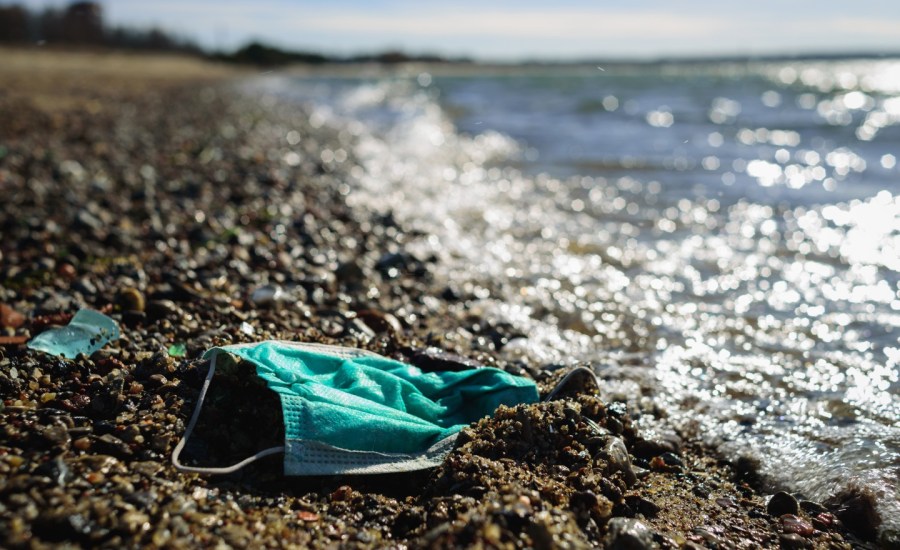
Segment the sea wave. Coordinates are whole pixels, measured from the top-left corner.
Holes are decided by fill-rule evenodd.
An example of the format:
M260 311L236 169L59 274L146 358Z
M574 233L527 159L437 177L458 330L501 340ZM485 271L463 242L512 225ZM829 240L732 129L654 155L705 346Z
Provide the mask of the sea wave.
M512 339L500 351L504 357L537 365L591 363L606 382L606 398L627 400L643 427L657 430L674 429L700 440L733 460L750 456L769 483L822 501L846 489L876 494L884 530L900 530L897 470L900 459L900 354L894 329L900 326L900 198L884 190L859 199L799 205L759 202L755 197L733 200L666 193L667 184L626 175L581 174L562 179L512 167L527 154L529 145L492 129L460 132L431 80L412 77L358 79L272 77L256 82L257 89L305 103L315 121L352 135L352 153L359 165L348 201L359 207L389 213L428 236L410 245L414 253L439 257L439 281L470 287L477 298L461 306L493 322L510 324L526 337ZM857 75L855 81L893 94L889 78L870 79ZM774 81L791 77L782 67L764 67L762 72ZM850 83L840 66L827 66L836 75L822 82ZM711 107L731 117L735 110L726 97ZM844 98L849 89L822 83L829 93Z

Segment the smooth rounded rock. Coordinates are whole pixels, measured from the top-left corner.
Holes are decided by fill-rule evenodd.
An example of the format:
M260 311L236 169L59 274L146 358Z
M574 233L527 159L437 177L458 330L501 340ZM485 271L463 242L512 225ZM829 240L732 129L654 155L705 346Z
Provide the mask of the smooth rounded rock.
M766 505L766 509L769 514L774 517L779 517L786 514L790 514L795 515L799 514L800 506L799 501L794 497L788 493L784 492L778 492L771 497Z
M649 527L639 520L628 518L617 517L609 520L607 527L607 534L604 540L605 546L608 550L645 550L654 548L653 534Z
M145 299L143 294L138 289L132 288L126 288L118 292L116 296L116 303L122 310L126 311L143 312L145 309Z
M631 459L623 441L618 437L610 437L603 449L602 453L608 461L610 472L622 472L625 480L628 485L632 485L638 480L632 468Z

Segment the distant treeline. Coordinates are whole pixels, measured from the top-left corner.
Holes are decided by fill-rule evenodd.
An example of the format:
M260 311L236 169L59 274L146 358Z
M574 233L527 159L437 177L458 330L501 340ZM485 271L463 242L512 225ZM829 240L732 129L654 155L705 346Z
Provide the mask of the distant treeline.
M104 47L122 49L189 52L198 54L203 51L193 42L176 37L160 29L137 29L107 26L104 22L102 8L97 2L74 2L64 9L50 8L33 11L18 4L0 5L0 43L15 44L77 45L91 47Z
M434 55L411 55L397 51L392 51L374 54L340 57L323 55L319 53L284 50L257 42L253 42L231 53L221 53L211 54L212 58L223 61L264 66L276 66L290 64L363 63L372 62L386 64L391 64L412 62L433 63L470 63L471 59L463 58L449 59Z
M32 10L20 4L0 4L0 44L37 45L75 45L85 47L180 52L202 55L220 61L269 67L291 64L312 64L372 62L388 64L410 62L447 63L469 63L469 59L448 59L433 55L410 55L397 51L374 54L340 57L311 52L285 50L257 42L250 43L233 52L206 52L194 42L175 36L160 29L141 29L108 26L104 20L102 7L98 2L77 1L62 9L52 7L41 10Z

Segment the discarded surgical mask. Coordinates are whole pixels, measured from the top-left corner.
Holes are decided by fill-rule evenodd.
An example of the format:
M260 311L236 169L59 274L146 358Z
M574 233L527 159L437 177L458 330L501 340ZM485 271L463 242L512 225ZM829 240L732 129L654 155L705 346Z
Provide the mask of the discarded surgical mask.
M88 309L81 309L72 318L66 326L47 330L39 334L26 344L29 348L51 354L68 358L74 358L79 354L89 355L100 349L110 341L118 339L120 335L118 327L115 321L102 313Z
M210 367L199 396L196 408L181 440L173 451L172 464L181 470L202 473L231 473L262 457L283 452L285 475L374 474L419 470L439 465L452 448L459 431L466 426L494 412L497 406L538 402L538 392L534 382L494 368L482 368L453 372L424 372L414 366L359 349L279 341L212 348L203 356L210 359ZM180 454L196 423L219 357L223 353L236 355L256 365L256 373L280 398L285 430L285 445L262 451L234 465L220 468L185 466L180 461Z

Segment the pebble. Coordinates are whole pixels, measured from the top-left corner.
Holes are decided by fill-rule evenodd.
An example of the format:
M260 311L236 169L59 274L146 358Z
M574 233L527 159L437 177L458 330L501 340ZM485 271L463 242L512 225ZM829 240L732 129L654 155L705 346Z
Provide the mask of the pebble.
M124 311L143 312L145 309L145 299L143 294L136 288L125 288L118 292L115 300L117 305Z
M120 439L110 434L105 434L94 439L92 446L99 452L109 454L121 458L125 458L130 457L133 453L129 446Z
M805 538L795 533L787 533L779 536L780 547L786 550L797 550L809 548L813 548L813 544Z
M608 462L610 473L617 472L621 472L627 484L632 485L637 481L637 477L632 468L631 460L626 447L621 438L614 436L610 436L608 441L603 449L602 454Z
M43 438L55 446L64 446L68 443L70 438L68 430L64 425L53 425L45 428L42 432Z
M375 310L368 309L357 312L357 317L376 333L402 334L403 330L402 326L397 318L392 314Z
M250 299L255 305L264 307L273 305L286 297L285 293L279 285L264 285L254 289L250 294Z
M795 533L802 536L807 537L811 536L815 531L812 525L804 519L792 514L785 514L781 516L782 528L785 533Z
M616 517L609 520L607 524L607 534L604 541L606 550L649 550L654 548L653 534L649 527L641 521L629 518Z
M146 312L149 319L154 320L166 319L173 320L182 316L183 313L178 305L174 301L166 299L161 300L150 300L146 305Z
M681 440L675 433L660 433L642 430L642 432L634 444L633 449L635 456L649 460L656 456L666 453L676 454L680 454Z
M767 501L766 509L769 514L774 517L779 517L786 514L798 515L800 511L800 504L796 498L788 493L784 492L777 492Z
M20 313L7 304L0 303L0 327L16 329L22 326L25 322L25 316Z

